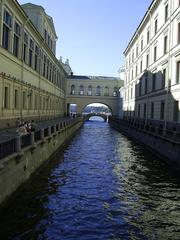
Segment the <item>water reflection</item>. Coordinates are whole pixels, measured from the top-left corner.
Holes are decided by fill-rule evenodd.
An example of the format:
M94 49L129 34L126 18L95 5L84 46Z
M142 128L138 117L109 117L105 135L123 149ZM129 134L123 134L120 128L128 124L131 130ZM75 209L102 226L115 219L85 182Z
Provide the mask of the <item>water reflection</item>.
M26 186L24 190L17 196L12 205L7 207L0 219L0 239L26 239L77 240L89 240L134 239L132 240L143 239L180 239L180 178L164 164L153 155L130 141L119 133L109 128L107 122L86 122L85 125L66 148L62 154L60 153L45 167L39 176Z

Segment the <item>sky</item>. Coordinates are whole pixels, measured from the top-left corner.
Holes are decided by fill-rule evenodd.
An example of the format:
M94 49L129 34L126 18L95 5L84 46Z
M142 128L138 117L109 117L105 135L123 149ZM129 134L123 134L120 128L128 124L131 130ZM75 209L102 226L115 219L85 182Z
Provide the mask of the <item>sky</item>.
M68 57L73 73L76 75L101 76L110 76L119 77L118 69L124 65L124 57L123 53L152 1L153 0L28 0L17 0L21 4L29 2L43 6L47 14L52 17L55 25L56 32L58 37L56 55L58 59L62 56L64 62Z

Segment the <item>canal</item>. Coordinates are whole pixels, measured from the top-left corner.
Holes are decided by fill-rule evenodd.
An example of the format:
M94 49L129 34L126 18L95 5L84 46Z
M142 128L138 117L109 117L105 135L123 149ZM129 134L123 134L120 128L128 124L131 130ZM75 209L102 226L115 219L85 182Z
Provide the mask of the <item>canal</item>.
M110 128L108 124L100 121L88 121L84 125L74 137L71 142L48 163L36 177L23 188L1 214L0 219L0 240L7 240L83 240L124 240L128 239L137 240L151 239L176 240L180 240L180 177L165 164L155 156L116 131Z

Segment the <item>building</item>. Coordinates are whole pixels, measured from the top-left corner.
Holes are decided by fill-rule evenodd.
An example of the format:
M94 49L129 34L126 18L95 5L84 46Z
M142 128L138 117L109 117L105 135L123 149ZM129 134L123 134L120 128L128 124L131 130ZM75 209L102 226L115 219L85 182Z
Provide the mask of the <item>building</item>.
M77 105L77 114L81 114L84 108L89 104L95 103L99 103L107 105L111 110L113 115L117 115L118 113L119 88L123 85L123 81L119 78L114 77L96 76L89 76L73 75L73 72L67 79L66 101L67 105L67 112L69 112L69 107L72 103Z
M0 12L2 17L0 19L0 103L0 128L11 126L13 126L17 118L30 119L37 119L39 120L53 118L59 116L63 116L65 111L65 98L66 76L67 74L59 60L55 57L57 36L55 30L52 18L47 15L43 7L28 3L21 6L19 4L16 0L7 0L5 1L0 1Z
M164 127L173 126L174 129L179 126L180 118L180 0L153 0L144 17L138 27L124 52L125 56L125 76L124 87L122 88L120 93L123 97L123 104L124 118L140 119L146 123L164 126Z

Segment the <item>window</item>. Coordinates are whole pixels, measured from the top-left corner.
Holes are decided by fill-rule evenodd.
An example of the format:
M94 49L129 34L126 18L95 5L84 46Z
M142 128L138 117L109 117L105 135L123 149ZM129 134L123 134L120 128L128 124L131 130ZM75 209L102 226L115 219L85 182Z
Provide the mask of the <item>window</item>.
M155 19L154 26L154 32L156 35L158 28L158 19Z
M88 87L88 95L91 96L92 94L92 86L90 84ZM105 87L105 89L106 89L106 88Z
M146 117L146 103L144 103L144 115L143 113L145 119Z
M44 55L43 68L43 75L45 78L46 72L46 56ZM53 72L53 81L54 79L54 71ZM54 69L54 67L52 68Z
M34 41L33 43L32 39L30 39L30 43L29 54L29 66L32 67L33 65L33 57L34 45Z
M134 60L134 51L133 49L132 56L132 63Z
M136 77L138 73L138 66L136 64Z
M178 121L179 117L179 101L176 101L175 99L174 104L174 108L173 115L173 119L174 121Z
M143 63L141 59L140 66L140 72L142 72L142 71L143 65L142 67Z
M136 47L136 58L138 55L138 44Z
M39 71L38 59L39 53L39 48L37 45L35 48L35 60L34 58L35 62L34 64L36 65L34 65L35 71Z
M163 101L161 102L160 115L160 120L164 120L165 104L165 102Z
M154 103L152 101L151 106L151 119L155 118L154 117Z
M157 59L157 46L155 46L154 49L154 63Z
M142 79L140 79L139 84L139 96L141 96L142 92Z
M105 90L104 96L105 94L105 96L109 96L109 89L106 85Z
M12 25L12 18L8 11L5 10L4 12L3 21L3 35L2 44L3 48L7 49L5 50L11 50L9 49L10 47L10 33Z
M17 57L18 57L19 47L19 41L21 33L21 29L18 23L15 22L14 27L14 33L13 48L13 54Z
M23 91L22 98L23 102L22 103L22 108L25 109L26 109L26 93L27 92Z
M132 79L133 81L133 75L134 77L133 70L132 68L132 75L131 73Z
M149 54L147 54L146 57L146 68L150 67L149 66Z
M163 69L162 83L162 88L165 88L166 80L166 69Z
M27 53L28 39L28 34L24 32L24 38L23 51L23 60L26 64L27 58Z
M80 90L79 94L82 95L84 95L84 86L82 85L80 85Z
M147 83L148 85L148 79L149 78L145 77L145 87L144 85L145 91L144 89L145 93L146 95L147 93L148 87Z
M164 38L164 54L168 53L167 52L167 41L168 39L166 35Z
M165 7L165 23L167 21L168 17L168 12L169 8L168 3Z
M141 52L143 49L143 37L141 40Z
M4 107L5 109L9 108L9 87L4 87Z
M14 107L16 110L19 106L19 96L18 91L19 90L15 89L14 94Z
M49 79L49 59L47 59L47 65L46 78ZM57 82L57 81L56 80L56 82Z
M180 21L178 24L178 44L180 44Z
M147 35L147 45L149 43L150 37L150 30L148 28Z
M180 61L177 62L176 71L176 84L180 83Z
M38 95L35 95L34 108L36 111L38 108Z
M152 90L153 92L156 88L156 73L154 73L152 79Z
M140 104L138 104L138 117L140 117Z
M100 86L97 86L96 89L96 96L100 96L101 94L101 90Z
M130 94L131 100L133 97L133 86L131 86Z

